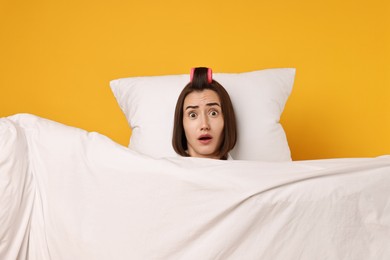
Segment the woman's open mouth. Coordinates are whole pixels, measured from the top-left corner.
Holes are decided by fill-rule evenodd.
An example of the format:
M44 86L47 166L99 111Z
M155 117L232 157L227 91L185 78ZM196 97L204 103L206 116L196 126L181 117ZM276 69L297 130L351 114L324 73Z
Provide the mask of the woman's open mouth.
M200 143L205 144L207 144L211 142L212 140L212 136L208 135L201 135L198 139Z

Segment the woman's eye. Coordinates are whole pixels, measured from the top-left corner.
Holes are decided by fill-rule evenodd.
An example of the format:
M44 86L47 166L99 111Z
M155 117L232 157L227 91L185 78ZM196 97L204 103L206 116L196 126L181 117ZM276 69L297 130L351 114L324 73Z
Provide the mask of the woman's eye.
M189 112L189 116L192 120L193 119L197 117L196 113L192 112L190 114Z
M209 113L211 117L212 115L214 117L218 115L218 112L216 111L212 111Z

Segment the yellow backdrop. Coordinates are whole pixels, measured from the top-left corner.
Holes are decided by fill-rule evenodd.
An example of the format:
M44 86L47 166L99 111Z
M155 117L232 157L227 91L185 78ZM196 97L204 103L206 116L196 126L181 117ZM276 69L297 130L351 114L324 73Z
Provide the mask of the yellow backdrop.
M215 72L238 72L279 67L295 67L297 71L294 89L282 117L294 160L345 157L362 157L390 154L390 9L388 0L331 0L323 1L293 0L275 1L253 0L232 1L228 0L202 0L194 1L176 0L152 1L98 0L16 1L0 0L0 117L23 112L31 113L90 131L97 131L126 146L131 132L109 88L109 80L121 77L188 73L192 66L211 66Z

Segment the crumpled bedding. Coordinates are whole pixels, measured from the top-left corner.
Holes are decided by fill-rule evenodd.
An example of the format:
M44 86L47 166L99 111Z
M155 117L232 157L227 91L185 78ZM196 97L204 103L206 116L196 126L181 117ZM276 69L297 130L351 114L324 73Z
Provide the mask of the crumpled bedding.
M248 161L223 161L207 159L177 157L156 159L137 153L114 142L104 135L83 130L29 114L19 114L0 119L0 259L31 259L35 260L56 259L237 259L333 259L390 259L390 155L373 158L349 158L276 163Z

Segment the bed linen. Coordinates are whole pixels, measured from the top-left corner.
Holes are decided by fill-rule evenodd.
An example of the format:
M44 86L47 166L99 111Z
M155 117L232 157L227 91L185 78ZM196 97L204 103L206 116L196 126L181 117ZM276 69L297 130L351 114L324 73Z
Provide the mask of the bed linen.
M29 114L19 114L0 119L0 259L223 259L390 259L390 155L373 158L350 158L272 163L256 161L223 161L207 159L173 157L156 159L140 154L114 142L100 133L90 132Z

